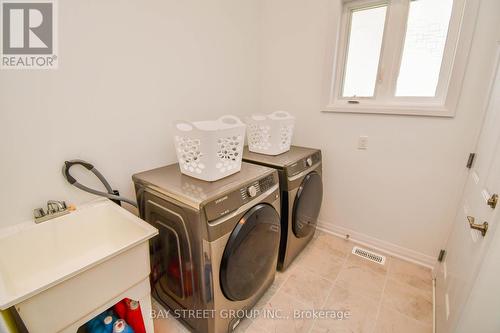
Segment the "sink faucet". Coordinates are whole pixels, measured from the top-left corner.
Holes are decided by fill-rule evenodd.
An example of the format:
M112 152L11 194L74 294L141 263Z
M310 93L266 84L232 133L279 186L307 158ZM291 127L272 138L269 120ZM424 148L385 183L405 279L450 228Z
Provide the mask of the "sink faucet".
M42 208L38 208L34 209L34 215L35 223L40 223L69 213L68 207L64 201L49 200L47 203L47 207L46 211Z

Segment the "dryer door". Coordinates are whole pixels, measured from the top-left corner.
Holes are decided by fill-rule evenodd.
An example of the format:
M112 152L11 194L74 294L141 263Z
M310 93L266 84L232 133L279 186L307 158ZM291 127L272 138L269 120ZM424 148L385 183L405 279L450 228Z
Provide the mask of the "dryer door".
M263 284L270 273L276 270L280 236L280 219L278 214L274 208L268 204L258 204L249 210L242 218L236 226L229 238L223 254L220 271L220 278L222 291L227 298L234 301L239 301L247 299L255 294Z
M315 230L321 206L323 192L323 188L321 176L317 172L313 171L304 178L297 192L293 207L292 226L293 231L296 237L303 238L313 234Z

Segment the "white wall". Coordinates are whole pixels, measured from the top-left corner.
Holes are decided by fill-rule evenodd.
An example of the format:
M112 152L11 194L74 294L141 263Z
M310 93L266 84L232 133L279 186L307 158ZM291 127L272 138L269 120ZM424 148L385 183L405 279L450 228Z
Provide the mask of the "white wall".
M374 237L376 241L416 252L422 258L435 255L446 239L449 226L454 216L466 171L464 164L479 128L488 79L491 73L497 30L500 1L483 0L475 39L457 116L453 119L421 117L321 113L323 81L328 72L327 55L332 51L340 0L263 0L259 1L199 0L89 1L59 2L60 69L52 71L0 71L0 174L3 180L0 195L0 228L30 219L33 208L43 205L47 199L61 199L78 203L91 197L65 183L59 171L64 160L78 158L89 160L125 195L134 196L130 176L135 172L173 162L175 158L169 127L173 119L211 118L226 113L244 114L256 111L288 110L298 117L295 139L296 144L318 147L323 150L325 194L321 219L328 228ZM359 135L369 135L369 150L361 151L355 149Z
M321 218L324 227L335 231L348 232L387 248L392 248L427 262L434 258L446 239L450 224L454 217L466 173L465 162L472 149L481 120L488 81L491 75L496 42L498 38L498 17L500 2L496 0L482 0L479 21L456 118L443 118L354 114L321 114L324 79L330 70L327 58L333 48L340 7L339 0L266 0L263 7L262 29L263 43L261 62L263 76L261 110L265 112L280 109L287 110L297 115L298 123L294 140L295 144L322 148L324 159L324 198ZM369 148L365 151L357 150L357 141L360 134L369 136Z
M133 173L175 161L170 129L172 119L189 120L211 118L227 113L243 114L254 111L258 104L258 73L257 69L258 31L258 3L250 1L214 0L209 1L193 0L102 1L88 0L84 1L59 1L59 69L51 71L0 71L0 228L30 219L34 208L42 206L49 198L78 203L91 197L67 184L61 175L63 160L80 158L90 161L126 196L134 196L131 178Z

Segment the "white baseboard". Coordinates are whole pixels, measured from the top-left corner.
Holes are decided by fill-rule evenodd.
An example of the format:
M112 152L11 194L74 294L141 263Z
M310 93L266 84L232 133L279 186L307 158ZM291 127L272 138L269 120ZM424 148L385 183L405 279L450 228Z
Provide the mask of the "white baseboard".
M390 243L352 230L347 228L336 225L320 220L318 222L318 229L335 235L344 238L348 235L351 240L366 246L385 253L391 256L399 258L423 266L433 269L436 259L432 257L401 246Z

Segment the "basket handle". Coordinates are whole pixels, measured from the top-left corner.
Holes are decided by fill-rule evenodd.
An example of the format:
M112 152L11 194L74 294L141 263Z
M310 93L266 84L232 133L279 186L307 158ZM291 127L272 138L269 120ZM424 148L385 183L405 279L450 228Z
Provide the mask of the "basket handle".
M244 125L244 123L237 117L233 115L225 115L218 118L218 121L227 125Z
M275 119L284 119L293 118L293 117L289 112L285 111L284 111L278 110L280 111L275 111L270 114L269 115L270 118Z
M257 114L253 114L249 117L246 118L250 118L252 120L258 121L262 121L267 119L267 116L264 114L261 113Z
M185 132L193 131L194 125L189 122L185 121L176 121L175 120L174 125L178 130Z

